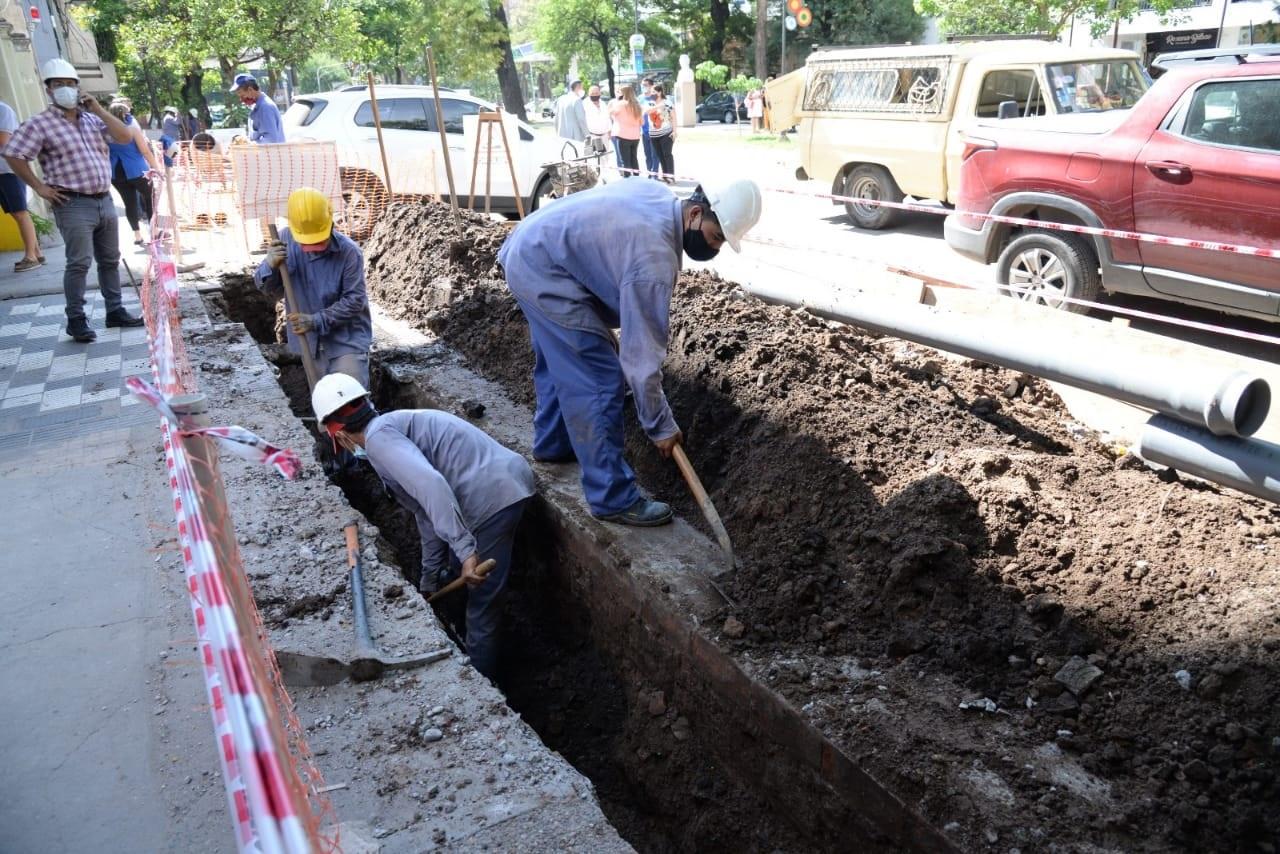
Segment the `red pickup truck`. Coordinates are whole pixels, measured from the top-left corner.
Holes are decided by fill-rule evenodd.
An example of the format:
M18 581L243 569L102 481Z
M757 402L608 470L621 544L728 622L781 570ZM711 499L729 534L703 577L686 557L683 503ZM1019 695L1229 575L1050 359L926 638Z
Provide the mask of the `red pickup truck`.
M1078 312L1087 308L1062 302L1062 297L1091 300L1103 289L1171 300L1265 320L1280 321L1280 259L1003 225L967 213L989 213L1268 248L1280 248L1280 62L1242 59L1237 66L1217 65L1170 70L1131 109L984 123L966 134L957 209L945 222L946 240L955 250L989 264L998 262L998 278L1016 296Z

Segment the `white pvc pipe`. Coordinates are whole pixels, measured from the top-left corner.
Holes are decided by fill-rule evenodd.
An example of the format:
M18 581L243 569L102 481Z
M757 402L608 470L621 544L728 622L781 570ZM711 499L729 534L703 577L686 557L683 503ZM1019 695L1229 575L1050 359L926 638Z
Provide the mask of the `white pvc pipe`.
M752 284L745 289L764 301L806 308L818 315L1115 398L1206 428L1216 435L1250 436L1260 428L1267 416L1272 395L1266 381L1239 370L1222 370L1180 365L1121 346L1100 341L1082 341L1045 328L943 313L931 307L851 295L832 289L799 295L784 286Z
M1205 430L1162 415L1155 415L1147 422L1135 452L1145 460L1172 468L1280 504L1280 445L1256 439L1216 436Z

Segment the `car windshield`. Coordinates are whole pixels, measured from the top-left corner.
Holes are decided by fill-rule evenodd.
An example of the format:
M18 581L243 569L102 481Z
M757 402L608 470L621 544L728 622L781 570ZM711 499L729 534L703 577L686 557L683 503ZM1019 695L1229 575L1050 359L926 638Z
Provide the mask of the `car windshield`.
M1147 90L1148 84L1134 60L1101 61L1052 64L1047 67L1048 78L1059 113L1079 113L1131 108Z

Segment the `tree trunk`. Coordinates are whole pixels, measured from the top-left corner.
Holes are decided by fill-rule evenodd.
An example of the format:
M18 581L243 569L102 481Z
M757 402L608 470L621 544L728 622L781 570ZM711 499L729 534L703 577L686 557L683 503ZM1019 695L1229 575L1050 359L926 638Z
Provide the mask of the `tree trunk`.
M211 126L208 105L204 95L202 86L203 70L197 67L187 71L184 77L182 88L182 98L184 105L188 108L196 108L201 121L206 128ZM182 120L185 121L185 114Z
M757 0L756 5L755 65L755 76L764 81L767 77L767 29L768 25L767 0Z
M606 74L609 90L611 95L616 92L615 83L615 70L612 64L612 59L610 47L610 39L608 33L597 33L596 37L601 49L606 69Z
M492 17L499 26L500 32L498 47L501 53L501 60L496 70L506 111L514 114L523 121L528 121L522 97L519 73L515 63L511 47L509 27L506 12L502 0L490 0Z
M725 44L727 23L730 15L730 9L728 0L710 0L710 15L712 23L712 32L708 44L710 57L718 63L723 63L723 53Z

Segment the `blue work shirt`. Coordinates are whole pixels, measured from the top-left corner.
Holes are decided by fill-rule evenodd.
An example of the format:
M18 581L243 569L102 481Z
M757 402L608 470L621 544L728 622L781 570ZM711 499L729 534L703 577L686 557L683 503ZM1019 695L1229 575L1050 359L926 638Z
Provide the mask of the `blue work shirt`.
M461 564L476 552L476 542L472 532L500 511L535 494L533 473L525 460L470 423L448 413L435 410L399 410L376 416L365 429L365 449L370 464L401 506L414 514L421 540L422 572L432 574L446 567L450 549Z
M662 388L662 365L668 348L670 299L682 262L683 219L681 202L663 184L642 180L626 180L571 195L537 211L518 225L497 254L511 291L521 304L539 311L556 325L610 337L610 329L621 327L619 356L623 375L631 389L641 425L652 440L669 438L678 430Z
M369 352L372 339L372 326L366 291L363 255L357 243L334 229L325 250L318 252L306 252L292 239L288 229L283 229L281 239L287 246L286 264L298 305L292 310L311 315L314 321L313 356L322 345L327 359L350 353L364 355ZM283 293L283 280L278 270L273 270L264 258L254 274L255 283L264 293L279 298ZM287 323L288 348L295 353L301 353L300 343Z
M262 144L284 143L286 141L280 113L274 102L264 93L260 93L257 100L250 112L250 140Z

